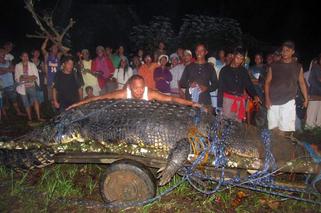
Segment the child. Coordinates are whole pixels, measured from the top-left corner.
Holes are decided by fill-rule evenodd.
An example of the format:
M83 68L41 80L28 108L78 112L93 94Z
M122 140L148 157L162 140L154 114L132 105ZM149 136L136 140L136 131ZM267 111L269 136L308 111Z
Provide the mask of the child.
M87 86L85 89L87 96L83 99L87 99L95 96L93 93L93 87L91 86Z

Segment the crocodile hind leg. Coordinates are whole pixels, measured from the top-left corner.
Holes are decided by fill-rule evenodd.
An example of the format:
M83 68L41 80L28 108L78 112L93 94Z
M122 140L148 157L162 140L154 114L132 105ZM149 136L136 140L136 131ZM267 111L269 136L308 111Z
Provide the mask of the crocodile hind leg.
M167 160L167 164L165 168L161 172L158 178L160 178L159 185L162 186L168 183L175 174L184 164L187 159L188 155L190 152L190 145L187 140L188 139L183 139L179 141L178 141L174 147L175 148L171 149Z

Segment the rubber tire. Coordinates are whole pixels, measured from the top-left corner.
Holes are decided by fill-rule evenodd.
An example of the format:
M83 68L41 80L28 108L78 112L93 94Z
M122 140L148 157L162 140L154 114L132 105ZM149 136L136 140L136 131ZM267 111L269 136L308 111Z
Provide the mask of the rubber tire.
M107 203L113 202L123 204L127 202L138 202L146 200L155 197L157 189L156 179L155 178L149 169L148 169L142 164L132 160L120 160L115 162L108 166L105 172L101 175L100 180L100 184L99 188L102 199ZM130 177L134 177L135 182L131 181L127 182L123 181L125 176ZM109 188L105 189L105 183L111 185L114 190L108 191ZM117 181L111 179L116 177L121 181L117 186Z

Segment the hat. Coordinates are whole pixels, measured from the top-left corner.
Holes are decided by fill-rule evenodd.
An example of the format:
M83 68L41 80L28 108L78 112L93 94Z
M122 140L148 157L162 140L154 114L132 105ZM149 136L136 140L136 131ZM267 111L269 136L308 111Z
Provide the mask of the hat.
M160 55L158 59L159 64L160 62L160 61L164 56L168 62L169 60L168 56L163 54L164 55Z
M214 57L209 57L208 59L208 63L212 63L215 67L216 63L216 58Z
M191 55L192 57L192 52L190 50L187 49L184 51L184 55Z

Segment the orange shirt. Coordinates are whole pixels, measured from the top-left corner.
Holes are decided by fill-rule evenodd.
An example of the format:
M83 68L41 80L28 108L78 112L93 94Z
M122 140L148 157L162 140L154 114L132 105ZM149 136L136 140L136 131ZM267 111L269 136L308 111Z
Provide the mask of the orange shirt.
M143 64L139 69L138 74L142 76L144 78L145 82L145 83L148 88L155 89L154 72L154 71L159 65L155 63L151 63L150 66L147 66L147 64Z

